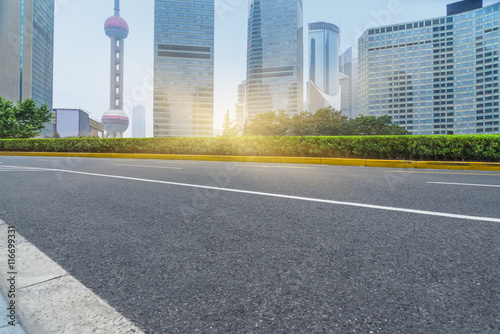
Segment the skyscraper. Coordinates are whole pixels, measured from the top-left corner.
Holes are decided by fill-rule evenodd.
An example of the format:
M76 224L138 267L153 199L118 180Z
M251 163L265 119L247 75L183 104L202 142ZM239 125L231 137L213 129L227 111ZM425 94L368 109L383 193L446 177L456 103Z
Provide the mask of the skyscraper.
M413 134L455 134L500 133L499 89L500 81L499 69L500 65L500 26L498 18L500 14L500 3L481 8L479 1L467 1L474 6L466 6L464 1L448 8L453 15L418 21L369 29L359 38L359 109L361 114L377 116L391 115L394 123L404 127Z
M154 75L154 137L177 136L191 136L195 137L208 136L213 136L214 80L214 30L215 8L214 0L155 0Z
M339 60L340 83L341 91L341 109L343 114L351 118L358 117L357 110L357 59L353 57L352 48L350 48L340 55Z
M251 0L249 10L248 33L247 69L246 92L246 113L250 121L258 113L286 110L290 115L301 113L303 106L303 7L302 0Z
M114 11L114 15L108 18L105 22L104 28L106 34L111 40L110 69L110 107L109 111L105 112L102 117L102 122L106 128L105 137L117 138L121 138L129 125L129 118L123 110L124 71L124 41L127 37L129 32L129 27L126 21L120 17L120 11L119 0L115 0Z
M135 138L142 138L146 137L146 118L145 107L142 105L137 105L133 107L132 114L132 137Z
M0 96L13 102L22 101L28 98L33 98L37 105L47 104L52 110L53 88L53 57L54 35L54 0L20 0L18 1L0 1ZM42 136L52 137L53 133L52 122L50 122L42 132Z
M339 66L340 30L336 25L323 22L309 23L309 71L308 94L308 111L314 113L319 109L331 106L337 110L341 110L341 98Z
M238 98L235 110L236 118L236 123L241 130L245 129L244 128L245 123L246 119L245 111L246 97L246 81L242 81L238 87Z
M352 62L353 76L351 81L352 93L352 117L355 118L359 116L358 99L358 58L353 58Z

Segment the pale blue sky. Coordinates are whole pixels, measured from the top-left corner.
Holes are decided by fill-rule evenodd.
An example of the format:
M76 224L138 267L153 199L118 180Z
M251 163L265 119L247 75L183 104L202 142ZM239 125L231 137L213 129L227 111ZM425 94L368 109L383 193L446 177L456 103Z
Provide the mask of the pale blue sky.
M104 34L103 25L107 17L113 15L114 0L55 0L56 5L55 28L54 102L55 108L83 108L99 119L109 107L109 63L110 51L109 38ZM316 21L327 21L341 26L342 49L355 46L357 38L369 26L392 24L446 15L446 5L457 1L451 0L304 0L304 25ZM248 0L216 0L215 98L215 127L219 128L227 108L233 111L237 98L237 86L246 77L246 41ZM125 45L125 111L129 114L129 107L136 104L143 104L147 111L147 135L152 137L153 108L152 89L154 5L154 0L121 0L121 14L129 23L130 33ZM485 7L500 0L484 0ZM129 127L124 136L129 137L131 132Z

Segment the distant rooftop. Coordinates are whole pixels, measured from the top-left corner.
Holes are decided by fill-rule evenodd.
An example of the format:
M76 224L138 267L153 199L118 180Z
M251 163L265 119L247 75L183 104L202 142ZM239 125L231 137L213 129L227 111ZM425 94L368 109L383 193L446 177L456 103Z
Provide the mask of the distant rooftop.
M309 30L329 30L338 33L340 33L339 27L335 25L330 23L322 22L317 22L313 23L309 23Z
M53 108L53 111L63 111L67 110L72 111L78 110L84 112L88 114L89 118L94 120L98 122L101 122L95 117L91 115L93 114L89 111L81 108Z
M447 5L447 16L459 14L465 12L474 10L479 9L483 7L483 0L465 0L458 2Z

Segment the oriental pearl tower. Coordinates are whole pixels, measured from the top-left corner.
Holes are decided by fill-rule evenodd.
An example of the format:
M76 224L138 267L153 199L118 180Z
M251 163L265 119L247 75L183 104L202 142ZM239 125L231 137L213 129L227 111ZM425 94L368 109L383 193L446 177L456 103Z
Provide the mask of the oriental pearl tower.
M105 126L105 132L104 137L108 138L122 138L129 125L129 119L127 115L123 110L123 97L124 75L123 67L124 59L124 39L128 37L129 27L127 23L120 15L119 0L115 0L114 16L109 17L104 24L105 33L111 40L110 84L110 109L102 115L102 122Z

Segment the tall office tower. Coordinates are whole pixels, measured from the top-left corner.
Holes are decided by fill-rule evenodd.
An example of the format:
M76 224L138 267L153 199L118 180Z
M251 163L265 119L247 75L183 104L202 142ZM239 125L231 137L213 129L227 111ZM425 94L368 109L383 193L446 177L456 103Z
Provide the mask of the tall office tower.
M347 116L351 118L355 118L358 116L357 109L357 59L352 57L352 48L348 48L339 58L340 85L341 87L341 109L343 113Z
M120 13L119 0L115 0L114 15L108 18L105 22L104 28L106 34L111 40L110 73L110 109L102 115L102 122L106 128L105 137L117 138L121 138L129 125L129 118L123 110L124 69L124 41L127 37L129 32L129 27L126 21L120 17Z
M362 115L391 115L394 122L404 127L413 134L455 134L500 133L499 91L500 79L499 72L500 34L499 27L500 3L481 8L481 3L476 1L465 1L476 4L472 7L461 3L450 5L452 15L431 19L388 26L367 30L359 40L359 110Z
M352 118L355 118L359 116L358 107L358 58L353 58L352 61L352 67L353 75L351 80L352 94Z
M214 30L215 8L214 0L155 0L155 24L154 87L154 137L173 136L177 137L186 136L198 137L207 136L213 136L214 96Z
M235 110L236 118L236 123L240 129L244 129L245 122L246 118L245 112L246 94L246 81L242 81L242 82L238 87L238 99Z
M351 118L351 87L352 85L351 78L344 74L340 72L339 75L339 80L340 94L341 98L340 105L341 107L337 110L340 110L344 116Z
M15 1L1 0L0 6L0 96L8 100L15 102L31 98L40 106L45 103L52 110L53 96L53 59L54 37L54 0L21 0ZM51 121L42 132L43 137L53 137L53 125Z
M145 138L146 136L146 118L145 107L142 105L137 105L133 107L132 114L132 137L135 138Z
M285 110L292 115L302 112L303 106L303 7L302 0L251 0L249 9L246 94L246 113L249 121L257 114L265 112L276 112L280 110Z
M339 66L340 30L336 25L323 22L309 23L309 71L308 94L308 111L314 113L319 109L331 106L337 110L341 110L341 98Z
M352 93L353 95L352 87L353 75L352 52L352 48L350 48L339 56L340 87L341 87L341 108L342 113L352 119Z

